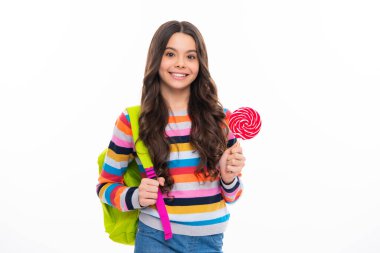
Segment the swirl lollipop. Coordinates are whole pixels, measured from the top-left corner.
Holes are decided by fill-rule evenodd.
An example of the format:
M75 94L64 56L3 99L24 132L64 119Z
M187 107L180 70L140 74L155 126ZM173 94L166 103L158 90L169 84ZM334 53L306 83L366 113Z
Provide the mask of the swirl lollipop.
M253 138L257 135L260 130L261 126L261 121L260 116L257 111L253 110L252 108L246 107L241 107L233 112L230 117L229 126L236 138L240 138L244 140Z

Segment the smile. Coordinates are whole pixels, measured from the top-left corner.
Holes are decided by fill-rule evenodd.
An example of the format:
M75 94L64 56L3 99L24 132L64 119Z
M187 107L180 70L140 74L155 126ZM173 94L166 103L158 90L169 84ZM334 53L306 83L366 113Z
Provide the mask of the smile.
M187 77L188 75L189 74L177 73L170 73L173 78L179 80L181 80Z

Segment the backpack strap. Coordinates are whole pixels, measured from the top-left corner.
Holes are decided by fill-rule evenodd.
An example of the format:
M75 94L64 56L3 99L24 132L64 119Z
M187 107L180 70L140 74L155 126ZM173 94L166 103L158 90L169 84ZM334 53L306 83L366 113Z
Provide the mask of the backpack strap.
M153 179L157 179L157 176L154 170L152 162L147 148L141 140L137 141L139 134L139 126L140 106L134 106L132 107L128 107L127 109L130 119L133 137L134 142L135 144L136 152L145 170L147 177ZM164 231L165 236L165 240L172 238L172 233L169 219L161 191L159 189L156 205L161 221Z

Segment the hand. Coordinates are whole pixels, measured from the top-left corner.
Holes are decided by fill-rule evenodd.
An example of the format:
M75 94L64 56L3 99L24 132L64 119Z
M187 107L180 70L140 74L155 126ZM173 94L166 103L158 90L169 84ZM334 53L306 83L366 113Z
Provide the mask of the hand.
M138 189L139 189L139 203L141 207L144 207L156 204L158 194L159 186L159 185L163 186L165 181L164 177L160 177L156 180L154 179L144 178L142 179Z
M235 144L224 152L219 162L220 167L220 171L221 177L224 183L228 184L232 182L235 178L235 177L240 175L242 169L245 165L245 158L242 152L242 149L239 142L236 142Z

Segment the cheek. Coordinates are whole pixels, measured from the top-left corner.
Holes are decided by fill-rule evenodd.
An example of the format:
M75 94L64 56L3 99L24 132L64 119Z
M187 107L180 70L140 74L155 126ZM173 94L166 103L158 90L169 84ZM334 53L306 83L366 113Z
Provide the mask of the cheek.
M191 67L192 72L196 77L198 75L199 71L199 64L197 64L199 63L195 64Z
M170 61L169 61L164 58L161 60L160 67L160 71L163 71L161 72L167 71L167 70L170 65Z
M160 78L167 73L167 67L164 61L162 61L159 69L159 74Z

